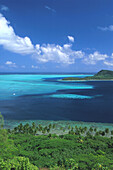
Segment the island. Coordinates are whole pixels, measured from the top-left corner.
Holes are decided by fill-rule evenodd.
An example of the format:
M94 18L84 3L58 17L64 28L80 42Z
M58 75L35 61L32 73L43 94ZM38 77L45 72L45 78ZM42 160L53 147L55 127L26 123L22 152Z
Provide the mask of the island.
M102 70L100 71L94 75L92 76L88 76L83 78L75 77L67 77L62 79L62 80L67 81L77 81L75 80L81 81L79 80L83 81L87 81L98 80L113 80L113 71L107 70Z

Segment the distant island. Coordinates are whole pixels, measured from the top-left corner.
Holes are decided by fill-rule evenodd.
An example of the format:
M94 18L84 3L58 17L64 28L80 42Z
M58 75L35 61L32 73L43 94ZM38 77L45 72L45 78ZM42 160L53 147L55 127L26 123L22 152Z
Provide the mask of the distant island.
M64 80L68 81L75 80L84 80L82 81L87 80L85 81L92 80L113 80L113 71L107 70L102 70L100 71L93 76L83 77L85 78L72 77L68 77L61 79Z

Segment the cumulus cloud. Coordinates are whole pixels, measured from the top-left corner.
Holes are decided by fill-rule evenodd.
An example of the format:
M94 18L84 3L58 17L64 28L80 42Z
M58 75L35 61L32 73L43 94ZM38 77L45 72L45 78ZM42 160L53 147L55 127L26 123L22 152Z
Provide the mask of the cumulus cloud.
M8 11L9 9L7 6L3 5L1 5L1 11Z
M100 29L102 31L113 31L113 25L111 25L107 27L98 27L98 29Z
M70 42L74 42L74 37L70 36L68 36L68 38Z
M69 44L64 44L63 46L52 44L47 44L47 45L45 44L41 46L38 43L36 46L37 52L38 53L34 55L34 57L37 61L44 62L53 61L57 63L69 64L73 64L74 63L76 58L82 58L84 56L84 52L80 51L76 51L72 50L71 46L73 45Z
M45 8L55 13L56 11L56 10L48 6L45 6Z
M29 37L21 37L15 34L15 32L13 28L10 24L2 14L0 14L0 45L1 45L6 49L12 52L24 55L30 54L37 62L45 63L49 62L53 62L63 64L71 64L75 63L77 59L81 59L87 64L96 64L96 62L101 61L106 61L106 58L110 57L106 54L102 54L97 51L96 51L93 53L86 55L86 53L81 50L73 50L73 45L74 39L75 38L69 35L68 37L69 43L67 43L62 45L54 44L44 44L40 45L40 44L33 45ZM8 61L7 60L6 65L14 67L16 67L16 64L10 61ZM30 67L34 68L38 68L40 67L36 66L33 65ZM113 58L113 54L112 53L111 58ZM106 65L109 63L105 62Z
M37 44L35 47L32 43L29 37L25 37L23 38L15 34L14 30L12 26L10 26L10 22L7 21L5 17L4 18L2 14L0 14L0 45L1 45L6 49L13 52L20 54L30 54L39 62L45 62L43 63L50 61L58 63L68 64L72 64L74 63L76 58L80 58L84 56L84 54L82 51L78 51L72 50L72 44L70 43L65 44L61 46L60 45L50 44L41 44L43 45ZM70 36L68 36L68 38L70 42L74 42L74 37Z
M30 41L29 37L27 37L23 38L16 35L12 26L8 25L10 24L2 14L0 14L0 45L1 45L6 49L13 52L21 54L28 54L33 53L34 49L34 46L32 44L31 39Z
M97 51L92 54L89 54L87 58L86 56L84 59L84 61L86 64L90 64L95 65L97 61L104 61L106 58L110 57L106 54L102 54Z
M6 61L5 65L6 65L10 67L17 67L15 62L14 64L12 61Z

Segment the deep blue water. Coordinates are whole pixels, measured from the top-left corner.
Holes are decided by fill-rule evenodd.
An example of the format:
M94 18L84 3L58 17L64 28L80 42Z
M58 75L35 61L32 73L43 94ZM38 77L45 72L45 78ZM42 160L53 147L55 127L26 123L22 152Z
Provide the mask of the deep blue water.
M3 115L5 119L16 120L68 120L79 121L94 122L113 123L113 81L92 81L78 82L80 81L74 82L63 82L58 80L64 77L71 76L69 75L29 75L22 75L0 75L0 110ZM87 75L70 75L75 76L83 77Z

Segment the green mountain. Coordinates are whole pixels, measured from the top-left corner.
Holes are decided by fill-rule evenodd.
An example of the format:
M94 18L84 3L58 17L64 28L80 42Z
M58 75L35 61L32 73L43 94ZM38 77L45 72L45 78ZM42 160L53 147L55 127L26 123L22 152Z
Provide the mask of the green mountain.
M113 79L113 71L107 70L102 70L100 71L93 76L91 76L83 78L69 77L62 79L63 80L109 80Z
M105 77L109 77L113 78L113 71L107 70L103 70L99 71L96 75L95 73L94 77L102 77L100 76Z

